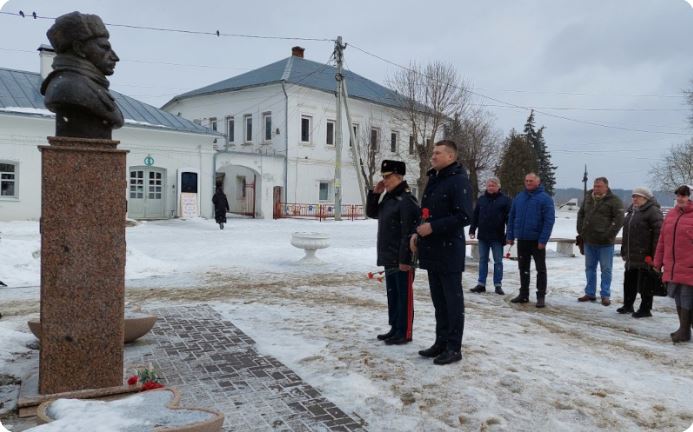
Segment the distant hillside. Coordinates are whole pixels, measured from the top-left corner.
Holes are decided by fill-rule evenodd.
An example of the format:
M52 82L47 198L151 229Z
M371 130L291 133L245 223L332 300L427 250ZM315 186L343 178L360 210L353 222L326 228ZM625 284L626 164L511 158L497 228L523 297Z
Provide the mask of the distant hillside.
M578 198L580 204L582 203L583 193L583 189L573 188L555 188L554 202L558 205L563 204L572 198ZM670 207L674 205L674 200L675 196L672 192L660 191L655 191L654 193L655 197L662 206L666 207ZM621 198L626 206L631 203L631 196L632 190L616 189L612 189L612 192Z

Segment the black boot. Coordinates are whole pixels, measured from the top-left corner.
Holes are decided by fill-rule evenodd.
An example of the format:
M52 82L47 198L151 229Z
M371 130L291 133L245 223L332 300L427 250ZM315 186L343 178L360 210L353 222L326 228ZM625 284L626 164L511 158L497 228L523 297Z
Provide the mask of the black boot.
M392 328L386 333L377 335L377 339L380 340L385 340L391 338L394 334L395 333L394 328Z
M474 288L470 289L470 292L475 293L484 293L486 290L485 286L479 284Z
M537 298L536 307L539 308L543 308L546 306L545 303L545 297L543 296L538 296Z
M673 342L676 343L682 342L686 342L691 340L691 331L692 317L691 310L682 308L679 320L680 320L680 329L671 336Z
M634 310L632 306L625 305L617 309L617 312L620 314L631 314L635 311Z
M509 301L512 303L528 303L529 301L528 295L527 295L520 293L519 295Z
M436 357L442 354L445 350L445 345L441 344L438 344L437 342L427 349L418 351L418 354L424 357L431 358Z
M396 335L385 340L385 344L388 345L402 345L410 342L411 340L403 336L396 336Z
M459 361L462 359L461 351L456 351L446 350L434 359L434 364L439 365L444 365Z
M652 306L653 302L653 296L645 295L643 296L641 293L641 302L640 306L638 310L632 314L632 317L637 318L650 317L652 316L651 311Z

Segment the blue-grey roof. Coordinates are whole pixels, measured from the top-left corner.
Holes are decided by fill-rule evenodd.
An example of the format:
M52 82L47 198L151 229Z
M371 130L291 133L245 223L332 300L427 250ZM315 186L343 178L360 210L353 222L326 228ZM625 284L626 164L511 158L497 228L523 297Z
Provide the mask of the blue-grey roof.
M39 73L0 68L0 111L6 111L15 113L41 115L41 110L46 110L40 90L42 79ZM218 133L187 120L117 92L111 91L126 120L126 125L139 127L164 128L171 130L195 133L218 135Z
M246 73L176 96L164 105L164 107L174 102L191 97L233 91L256 86L261 86L276 83L285 82L328 92L334 93L336 88L335 76L336 67L319 63L296 56L292 56L287 58ZM398 107L402 106L400 95L390 89L350 71L344 69L349 97L360 99L387 106Z

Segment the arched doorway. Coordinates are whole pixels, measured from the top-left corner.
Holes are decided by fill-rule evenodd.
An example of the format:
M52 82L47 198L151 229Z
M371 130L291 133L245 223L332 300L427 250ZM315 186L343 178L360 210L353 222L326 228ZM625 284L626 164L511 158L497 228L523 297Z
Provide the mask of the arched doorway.
M260 185L261 176L255 171L247 167L238 165L224 165L217 170L216 175L216 183L221 186L229 201L230 213L256 218L257 210L256 203L259 197Z

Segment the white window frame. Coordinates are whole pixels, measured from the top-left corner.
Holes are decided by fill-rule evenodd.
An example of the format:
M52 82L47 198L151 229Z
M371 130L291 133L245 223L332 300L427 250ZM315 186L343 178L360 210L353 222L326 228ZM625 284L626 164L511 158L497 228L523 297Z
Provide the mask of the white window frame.
M216 132L217 130L218 132L218 122L216 117L211 117L209 120L209 128Z
M265 112L262 117L263 119L262 125L263 129L263 143L271 143L272 139L272 116L271 112ZM268 119L269 121L269 127L268 124Z
M322 203L328 202L332 201L329 199L331 198L333 194L332 183L330 180L320 180L318 183L318 201ZM323 200L320 195L321 193L323 183L327 185L326 193L327 197Z
M303 144L310 145L312 142L312 125L313 117L309 115L301 115L300 131L300 142ZM307 120L307 125L308 139L306 142L304 139L304 120Z
M14 191L13 195L1 195L0 196L0 199L9 200L15 200L19 198L19 161L0 160L0 164L12 165L14 168L13 172L7 171L0 171L0 195L1 194L1 187L2 183L12 183L14 187ZM8 177L12 176L12 178Z
M228 143L233 145L235 142L235 120L234 116L227 116L226 119L226 125L227 139Z
M336 144L336 121L334 120L327 120L326 125L326 142L325 142L327 146L334 147ZM332 130L330 134L330 125L332 126ZM330 138L332 142L330 144Z
M244 134L244 144L253 144L253 118L252 114L244 114L244 124L243 128Z
M399 149L399 133L396 131L391 131L390 142L390 152L393 153L397 153ZM394 139L394 150L393 147L393 137Z

